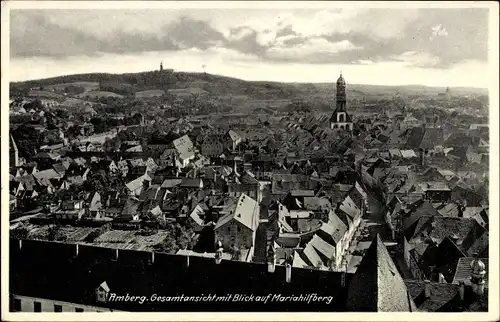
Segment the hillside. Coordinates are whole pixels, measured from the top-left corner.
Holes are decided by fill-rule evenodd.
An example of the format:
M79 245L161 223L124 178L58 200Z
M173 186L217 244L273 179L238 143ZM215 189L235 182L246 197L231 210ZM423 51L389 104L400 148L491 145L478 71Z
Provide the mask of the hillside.
M138 73L114 74L94 73L62 76L38 80L10 83L11 95L21 92L25 92L32 88L39 88L46 91L72 92L74 94L90 93L94 90L96 96L110 96L114 94L126 96L135 96L138 91L142 93L138 96L145 97L144 93L167 92L175 92L182 89L194 95L205 93L214 96L224 97L229 96L246 96L252 99L307 99L311 97L327 97L334 94L334 83L288 83L244 81L240 79L204 73L168 72L151 71ZM370 96L392 96L398 94L406 96L417 95L428 95L433 96L445 91L445 88L429 87L416 85L404 86L383 86L356 84L348 84L348 93L352 99ZM452 94L459 95L468 95L474 93L481 95L487 95L487 90L478 88L450 88Z

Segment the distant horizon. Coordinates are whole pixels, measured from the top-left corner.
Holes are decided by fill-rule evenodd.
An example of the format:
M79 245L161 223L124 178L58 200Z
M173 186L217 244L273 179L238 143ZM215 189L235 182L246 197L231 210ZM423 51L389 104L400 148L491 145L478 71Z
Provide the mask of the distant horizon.
M272 81L263 79L259 80L249 80L242 78L228 75L204 72L177 70L172 68L164 67L164 71L173 70L174 73L208 74L214 76L231 78L247 82L263 82L294 85L295 84L299 84L326 85L333 84L338 80L335 78L331 81L307 82L292 81L288 82L282 81ZM10 81L9 84L17 84L31 82L43 81L61 77L98 74L117 75L137 74L155 72L159 72L159 69L146 70L135 72L112 73L108 72L95 72L63 74L47 77L30 79L15 81ZM484 90L488 91L490 89L486 87L470 86L432 86L421 84L405 84L401 85L385 84L387 85L380 84L358 83L351 83L347 82L347 85L362 86L387 87L420 87L440 89L452 88L459 89Z
M335 81L342 70L348 83L392 86L421 85L431 87L455 87L488 88L490 70L488 57L488 43L490 12L488 8L369 8L355 7L329 8L326 2L324 8L216 9L207 8L191 9L63 9L12 10L10 16L10 50L9 81L21 81L39 79L61 75L86 73L91 70L109 73L137 72L159 68L159 63L163 60L164 67L189 72L206 72L245 80L293 83L326 83Z

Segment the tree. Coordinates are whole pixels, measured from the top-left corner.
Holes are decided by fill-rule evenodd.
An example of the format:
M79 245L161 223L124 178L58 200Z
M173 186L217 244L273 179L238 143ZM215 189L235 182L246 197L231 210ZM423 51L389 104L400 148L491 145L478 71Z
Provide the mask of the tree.
M178 249L175 238L170 234L168 234L165 238L160 244L156 245L155 250L159 252L174 253L176 253Z
M12 131L12 135L16 141L20 154L28 160L29 160L35 155L38 148L40 146L43 144L43 139L42 135L31 126L23 124Z
M53 225L49 227L48 232L48 240L51 241L63 241L67 240L67 237L62 231L58 225Z
M106 140L103 145L103 148L105 152L113 152L119 150L121 143L119 138L118 136L113 138L107 139Z
M27 227L23 224L21 224L21 225L17 227L10 232L10 236L13 238L18 239L26 239L29 233L29 231Z

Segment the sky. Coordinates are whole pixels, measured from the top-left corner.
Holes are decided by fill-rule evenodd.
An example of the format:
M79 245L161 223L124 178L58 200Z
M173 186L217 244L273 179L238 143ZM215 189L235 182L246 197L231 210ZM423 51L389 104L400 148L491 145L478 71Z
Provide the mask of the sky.
M157 70L162 60L164 67L179 71L204 72L252 80L261 80L287 82L335 82L341 70L348 83L383 85L408 85L488 87L488 9L480 8L455 9L421 8L355 8L264 9L112 9L75 9L71 10L43 9L12 9L10 16L10 81L19 81L71 74L96 72L123 73Z

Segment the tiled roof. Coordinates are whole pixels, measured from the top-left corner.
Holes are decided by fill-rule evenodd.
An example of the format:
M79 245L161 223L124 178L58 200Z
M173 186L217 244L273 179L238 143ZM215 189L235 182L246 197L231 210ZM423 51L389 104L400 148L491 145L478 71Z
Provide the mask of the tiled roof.
M143 175L127 183L126 186L130 191L134 191L139 188L143 185L143 181L148 180L146 181L150 181L151 179L149 176L145 175Z
M221 227L232 220L236 220L253 231L257 229L258 221L257 223L256 218L259 214L259 203L245 194L242 194L238 199L233 211L219 219L214 229L217 229Z
M348 196L344 199L344 200L340 206L340 210L344 212L352 218L354 218L359 215L361 215L361 211L360 210L356 205L352 199Z
M406 145L409 148L414 149L419 149L426 130L421 127L416 127L411 129L407 140Z
M309 266L311 266L305 262L297 251L294 251L293 257L293 261L292 266L294 267L305 268Z
M304 200L304 205L305 209L312 210L321 210L331 208L331 206L330 202L327 198L321 197L305 197Z
M378 235L377 235L365 254L352 279L348 288L347 303L347 309L350 311L363 312L408 312L415 311L416 307L409 295L407 288L388 252L386 248Z
M300 196L303 197L311 197L315 195L314 191L312 190L291 190L290 192L291 196L296 197Z
M227 133L228 135L231 139L231 140L235 141L240 140L242 139L240 135L234 131L233 130L229 130Z
M415 150L401 150L401 154L403 158L416 158L417 156L417 154L413 151Z
M405 280L405 283L413 300L420 311L431 312L436 312L443 308L443 306L450 304L459 294L459 289L457 286L445 283L429 282L430 297L425 297L425 282L413 280Z
M202 179L196 178L184 178L180 184L181 187L190 188L197 188L201 186L202 184Z
M335 215L331 215L328 223L322 223L320 230L330 237L335 243L338 243L344 236L348 229L348 227Z
M316 267L320 264L323 264L323 261L312 245L311 243L308 243L304 249L303 252L307 260L311 266Z
M437 181L439 182L429 182L421 183L420 186L423 191L449 191L450 189L447 183L445 182L441 182Z
M334 256L336 251L335 246L330 244L326 241L316 234L315 234L312 239L308 244L312 244L310 245L313 246L316 251L322 254L328 259L332 259Z
M419 145L418 148L427 149L432 149L437 145L441 145L443 142L443 130L439 128L427 128L426 127L425 132Z
M413 227L415 229L408 231L410 232L408 240L417 239L424 240L429 238L439 243L448 236L453 239L457 239L457 244L461 249L460 245L474 228L475 229L479 226L475 220L470 218L449 217L439 216L421 216L415 223Z
M55 171L57 170L52 169L48 169L46 170L40 171L33 174L34 178L41 182L41 181L59 178L62 176L60 174Z
M454 203L450 203L446 204L442 207L438 207L437 209L440 214L444 216L453 217L458 217L460 212L460 206Z
M470 279L472 272L471 264L475 257L463 257L458 260L457 266L453 280L452 284L459 284L462 280L466 285L470 285ZM489 266L488 265L489 261L488 258L479 258L485 264L485 268L486 272L485 280L487 283L488 277L488 270Z
M165 179L161 185L162 188L172 188L176 186L180 185L183 180L182 178L176 178L174 179Z

